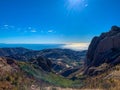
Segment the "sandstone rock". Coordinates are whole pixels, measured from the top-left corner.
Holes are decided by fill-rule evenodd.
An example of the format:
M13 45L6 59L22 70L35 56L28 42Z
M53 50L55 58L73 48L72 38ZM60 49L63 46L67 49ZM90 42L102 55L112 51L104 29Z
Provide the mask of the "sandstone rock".
M93 66L97 67L103 64L104 63L106 63L111 64L111 65L120 63L120 56L119 58L120 54L120 27L114 26L112 26L111 30L109 32L103 33L98 37L94 37L89 47L86 58L85 66L87 71L89 70L92 71L88 68L93 67L95 67Z

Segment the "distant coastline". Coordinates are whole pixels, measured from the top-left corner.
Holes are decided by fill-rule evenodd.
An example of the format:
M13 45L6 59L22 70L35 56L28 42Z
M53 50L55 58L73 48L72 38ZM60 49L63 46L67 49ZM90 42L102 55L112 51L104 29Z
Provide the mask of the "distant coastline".
M83 47L85 46L77 46L77 47L73 45L73 46L70 44L10 44L0 43L0 48L12 48L21 47L34 50L37 50L50 49L58 48L63 49L69 49L77 51L86 50L87 50L87 46Z
M48 49L59 48L63 48L61 47L65 45L63 44L10 44L0 43L0 48L8 48L21 47L29 49L36 50Z

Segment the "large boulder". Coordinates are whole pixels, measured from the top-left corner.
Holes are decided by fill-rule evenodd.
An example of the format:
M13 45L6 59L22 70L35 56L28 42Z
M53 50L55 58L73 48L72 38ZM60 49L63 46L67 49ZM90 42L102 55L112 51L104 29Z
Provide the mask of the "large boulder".
M109 32L103 33L98 37L94 37L88 49L87 55L86 56L85 67L87 67L86 71L87 70L89 69L87 68L93 67L97 67L103 64L103 63L107 63L112 65L120 63L120 57L119 59L120 55L120 27L114 26L112 26L111 30Z

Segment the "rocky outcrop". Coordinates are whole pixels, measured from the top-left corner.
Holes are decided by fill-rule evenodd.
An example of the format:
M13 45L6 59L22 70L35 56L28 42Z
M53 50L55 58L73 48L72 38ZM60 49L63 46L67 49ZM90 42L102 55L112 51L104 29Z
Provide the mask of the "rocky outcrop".
M85 65L87 68L87 69L91 67L97 67L103 64L103 63L107 63L113 65L120 63L120 27L114 26L112 26L111 30L109 32L103 33L98 37L94 37L89 47L86 58Z
M37 65L39 67L35 67L38 68L39 70L39 68L45 71L50 72L51 72L52 64L52 62L48 59L41 57L36 58L38 59L30 59L30 62L33 64Z
M0 57L0 73L1 71L0 75L1 75L7 72L14 73L20 71L20 69L17 63L14 59L4 57Z

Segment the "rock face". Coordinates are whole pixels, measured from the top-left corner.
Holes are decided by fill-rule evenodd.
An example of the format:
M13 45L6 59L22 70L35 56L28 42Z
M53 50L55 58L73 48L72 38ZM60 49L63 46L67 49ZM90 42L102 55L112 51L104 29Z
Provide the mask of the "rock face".
M99 37L94 37L89 47L86 58L86 62L85 63L86 67L96 67L102 65L104 63L112 64L112 65L120 63L120 27L114 26L113 25L110 31L106 33L102 33Z

